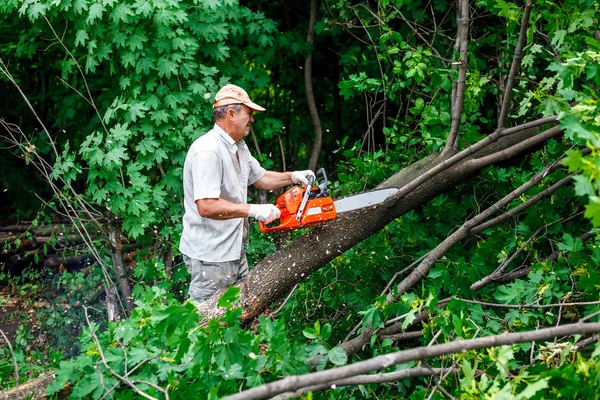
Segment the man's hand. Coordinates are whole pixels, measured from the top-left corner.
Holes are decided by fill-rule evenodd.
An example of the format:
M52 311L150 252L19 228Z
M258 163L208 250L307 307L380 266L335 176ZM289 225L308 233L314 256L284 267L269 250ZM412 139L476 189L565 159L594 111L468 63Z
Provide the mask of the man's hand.
M305 170L301 171L294 171L292 174L292 181L296 184L301 184L306 187L309 183L308 178L309 176L313 176L313 182L315 178L315 175L313 171L309 170Z
M251 204L248 214L249 217L252 217L266 224L268 224L273 221L279 218L281 213L279 209L275 206L271 204Z

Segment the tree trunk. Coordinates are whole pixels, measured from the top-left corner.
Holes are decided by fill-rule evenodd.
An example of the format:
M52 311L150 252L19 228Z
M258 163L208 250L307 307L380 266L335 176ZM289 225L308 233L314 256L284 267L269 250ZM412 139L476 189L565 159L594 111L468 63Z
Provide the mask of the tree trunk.
M322 128L316 104L315 102L312 81L312 50L305 60L304 72L307 101L315 132L314 141L308 168L314 171L317 169L318 161L322 143ZM316 0L311 0L310 17L307 37L307 41L312 47L314 39L314 28L316 17Z
M116 216L112 215L109 218L109 242L115 274L120 293L128 313L130 313L133 309L133 303L131 293L131 289L128 278L128 275L123 262L123 250L121 228L121 222Z

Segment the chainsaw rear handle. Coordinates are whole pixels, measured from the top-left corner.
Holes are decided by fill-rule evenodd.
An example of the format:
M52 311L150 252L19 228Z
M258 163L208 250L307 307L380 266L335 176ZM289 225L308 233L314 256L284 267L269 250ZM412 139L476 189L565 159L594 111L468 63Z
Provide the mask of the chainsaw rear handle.
M322 175L322 182L318 185L319 189L319 193L317 194L318 198L320 196L327 196L327 191L328 181L326 173L324 168L322 167L317 170L315 174L316 176L321 175Z

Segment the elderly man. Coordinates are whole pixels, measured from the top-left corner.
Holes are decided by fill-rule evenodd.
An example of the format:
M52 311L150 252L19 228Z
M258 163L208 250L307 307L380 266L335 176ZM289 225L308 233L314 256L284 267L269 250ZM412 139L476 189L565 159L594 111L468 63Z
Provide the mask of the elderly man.
M185 213L183 219L183 231L179 247L191 279L189 297L200 302L212 296L215 292L239 281L247 275L248 269L245 251L248 234L248 216L268 224L281 216L279 211L273 204L247 204L247 186L252 185L261 190L272 190L293 184L307 184L309 175L314 177L313 171L278 172L266 171L250 153L243 139L250 133L250 124L254 121L253 112L266 111L263 107L252 102L245 90L229 83L217 93L213 107L213 119L215 123L213 129L196 140L189 149L184 166L183 180Z

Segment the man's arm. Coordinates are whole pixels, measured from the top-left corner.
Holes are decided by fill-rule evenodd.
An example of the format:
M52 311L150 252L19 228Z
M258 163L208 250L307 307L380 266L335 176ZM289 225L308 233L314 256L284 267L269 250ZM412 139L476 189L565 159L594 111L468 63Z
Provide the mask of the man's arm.
M219 220L225 220L237 218L252 217L267 224L280 217L280 210L272 204L240 204L232 203L226 200L217 198L209 198L196 200L197 208L199 213L202 217Z
M284 172L266 171L262 178L255 182L254 186L260 190L274 190L293 184L301 184L306 187L308 184L308 177L311 176L314 180L315 174L310 170L303 170L305 171Z
M284 172L266 171L262 178L261 178L253 184L257 189L269 191L270 190L274 190L290 185L294 183L292 179L292 172Z
M250 205L248 204L240 204L232 203L226 200L217 198L209 198L207 199L200 199L195 201L197 205L198 212L202 217L220 220L226 220L236 218L244 218L248 216Z

